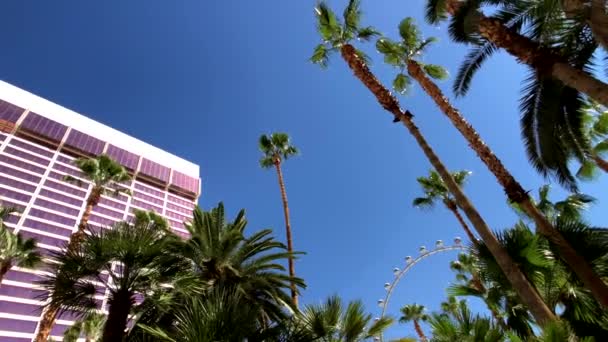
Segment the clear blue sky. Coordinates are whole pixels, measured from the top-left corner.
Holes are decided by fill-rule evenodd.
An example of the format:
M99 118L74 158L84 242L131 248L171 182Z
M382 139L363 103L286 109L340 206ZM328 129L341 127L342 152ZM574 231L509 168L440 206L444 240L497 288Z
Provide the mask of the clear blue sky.
M441 208L429 213L411 207L411 199L420 193L414 178L427 173L430 166L402 126L395 125L336 55L327 71L322 71L307 61L317 41L313 15L314 1L267 0L263 1L166 1L154 0L122 1L11 1L2 2L0 78L199 164L204 185L200 204L206 209L223 200L231 213L246 207L252 230L271 226L282 240L284 236L282 211L275 173L258 168L257 137L266 132L287 131L301 150L301 156L287 162L284 170L291 209L296 249L308 252L297 264L297 272L309 285L303 296L303 303L317 302L329 294L338 293L347 299L362 298L371 312L377 313L376 300L384 295L383 283L392 279L391 268L402 267L404 255L415 254L420 244L431 246L436 239L450 240L454 235L464 235L452 216ZM535 189L543 183L526 161L519 135L517 100L525 69L505 55L497 55L479 74L468 97L455 102L526 189ZM402 104L414 112L421 129L449 168L474 171L466 191L493 229L502 229L514 223L515 217L508 209L501 189L453 128L418 87L407 97L401 98ZM423 0L364 0L365 22L395 38L398 21L407 16L414 16L425 34L440 37L440 43L430 50L425 61L442 64L454 73L466 50L448 40L445 25L435 29L422 21ZM396 311L399 305L416 301L434 309L444 297L444 289L453 278L447 264L456 254L428 258L407 276L396 292L390 311ZM375 61L372 69L387 84L394 75L371 46L365 47ZM582 188L598 198L607 184L605 180ZM400 326L390 331L392 336L413 334L412 327ZM600 205L590 212L595 224L604 224ZM330 5L341 13L346 0L331 0ZM448 92L450 81L441 85Z

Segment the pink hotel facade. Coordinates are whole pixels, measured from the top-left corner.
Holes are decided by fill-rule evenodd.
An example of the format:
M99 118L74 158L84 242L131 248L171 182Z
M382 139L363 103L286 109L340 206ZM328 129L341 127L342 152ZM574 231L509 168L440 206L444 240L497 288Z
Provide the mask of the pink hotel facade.
M129 186L133 196L103 197L99 205L94 208L90 221L91 229L100 229L119 221L129 219L134 209L153 210L165 216L177 234L187 236L183 222L191 219L192 211L200 193L199 166L192 163L2 81L0 81L0 201L3 206L13 206L22 211L20 215L10 217L7 223L8 227L24 236L37 239L39 248L43 254L59 248L76 228L85 206L85 200L91 187L86 182L81 187L61 181L65 175L80 176L79 170L72 163L76 157L107 154L127 168L134 176ZM0 287L0 342L22 342L31 341L36 331L41 312L41 292L36 285L45 271L13 267L5 277ZM67 312L59 318L51 335L58 340L62 337L63 332L75 319ZM99 310L106 311L107 293L102 290L96 297Z

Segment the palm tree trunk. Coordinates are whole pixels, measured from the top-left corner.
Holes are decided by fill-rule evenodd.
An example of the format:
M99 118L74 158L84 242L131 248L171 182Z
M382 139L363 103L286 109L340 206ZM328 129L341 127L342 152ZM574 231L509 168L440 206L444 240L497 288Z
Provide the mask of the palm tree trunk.
M562 0L562 7L567 17L577 20L581 17L591 30L596 41L606 49L608 49L608 15L606 11L606 5L604 0L591 0L587 1L583 0Z
M464 230L468 237L470 241L475 245L478 241L470 229L468 225L462 216L461 216L457 206L453 201L451 201L446 203L446 207L453 213Z
M7 272L11 269L12 265L13 264L9 261L7 261L0 264L0 286L3 279Z
M592 154L591 157L597 166L602 170L607 173L608 173L608 161L605 160L600 157L596 154Z
M275 162L275 163L281 195L283 206L286 230L287 248L289 253L293 253L293 245L291 228L290 221L289 209L286 191L282 174L281 165L280 159ZM297 309L298 305L298 300L296 284L293 282L291 282L291 296L293 304ZM295 267L293 257L288 258L288 263L289 273L290 277L295 277Z
M521 35L506 27L499 19L485 17L481 12L477 12L472 20L477 26L477 30L481 36L494 44L498 47L503 49L513 56L519 61L532 67L538 71L559 80L568 86L588 95L603 105L608 106L608 85L595 78L591 75L581 70L574 68L558 53L548 48L544 47L525 36ZM447 6L448 13L454 15L460 6L459 0L449 0Z
M58 313L58 308L52 307L47 307L39 324L38 332L34 340L36 342L48 342L50 334Z
M416 332L418 335L420 339L420 341L425 342L429 341L428 340L423 331L418 321L419 320L413 320L414 325Z
M89 220L93 209L99 202L101 197L102 188L96 188L94 187L91 192L87 200L86 206L78 226L78 230L71 235L69 244L68 245L68 249L72 249L79 245L85 237L85 233L87 226Z
M98 204L101 197L102 189L93 187L91 193L87 199L87 203L76 232L71 235L67 248L71 250L77 247L81 243L84 238L87 225L94 206ZM47 308L39 324L39 330L34 342L46 342L53 326L59 309Z
M109 342L122 341L124 337L126 326L127 328L128 317L133 302L131 294L127 289L116 292L109 302L109 311L107 320L103 330L102 342Z
M531 201L528 194L491 150L482 140L476 131L464 118L457 109L453 107L435 83L430 80L417 62L410 60L407 66L409 74L420 83L422 87L468 142L470 146L487 167L495 176L507 195L510 201L519 204L526 214L533 219L539 232L557 247L561 256L570 268L593 294L597 301L608 308L608 287L594 271L589 263L580 256L563 236L548 220Z
M381 105L394 115L395 119L401 121L415 139L429 161L439 174L454 197L456 202L466 215L469 220L475 228L503 271L506 277L517 292L523 303L529 308L539 325L543 326L556 318L548 308L534 288L498 241L496 237L456 183L446 168L424 138L412 120L413 116L410 112L401 109L397 100L376 78L366 65L364 61L360 59L352 45L346 43L341 49L342 56L357 78L374 94Z

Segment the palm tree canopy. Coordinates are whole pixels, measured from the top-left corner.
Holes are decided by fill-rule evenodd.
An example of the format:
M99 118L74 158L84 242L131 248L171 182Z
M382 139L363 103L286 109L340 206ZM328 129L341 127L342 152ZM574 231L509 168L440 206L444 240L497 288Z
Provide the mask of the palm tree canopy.
M438 200L444 201L451 200L451 195L445 184L439 175L435 170L431 170L428 177L418 177L417 181L422 188L425 196L416 198L413 201L413 205L419 207L432 207L436 202ZM470 171L463 170L461 171L453 172L452 176L457 184L461 186L465 183L466 179L471 173Z
M98 341L101 337L106 318L104 314L97 313L93 312L95 313L90 313L78 320L69 328L64 332L63 341L66 342L77 342L82 333L86 340L91 341Z
M109 289L111 298L116 293L127 291L130 295L151 293L160 288L162 284L170 284L179 279L188 265L167 251L177 238L171 232L153 223L145 224L119 222L111 229L103 229L85 236L81 244L75 248L56 253L53 258L57 263L53 265L54 272L42 282L42 286L50 290L52 294L49 306L66 310L75 310L81 312L89 312L97 306L93 297L97 290L92 281L96 281Z
M94 187L102 189L104 193L110 194L123 193L128 193L129 190L119 185L128 181L132 178L124 167L105 154L103 154L96 157L90 158L82 158L76 159L74 163L79 167L85 178L92 182ZM67 175L64 180L71 182L80 183L79 179Z
M412 321L426 321L429 319L429 315L425 313L426 308L424 306L417 304L410 304L406 305L400 309L401 315L399 319L399 323L406 323Z
M20 234L14 234L4 223L8 216L17 212L14 208L6 207L0 207L0 263L7 265L31 268L33 267L41 261L41 255L37 250L35 239L23 239Z
M587 101L582 109L583 115L582 121L583 123L583 132L585 135L585 139L591 143L591 148L592 154L600 157L604 157L608 151L608 111L605 107L588 98ZM591 180L596 177L598 168L596 164L593 160L586 160L580 167L577 172L577 178L585 180Z
M341 298L336 295L327 298L325 302L321 304L306 306L302 313L298 314L297 318L302 325L314 336L320 341L326 341L331 342L335 341L354 342L378 336L394 321L390 317L384 317L372 322L372 314L366 314L363 305L361 301L353 301L348 303L345 307Z
M482 38L472 26L482 7L488 5L492 6L493 18L509 29L527 37L545 47L549 47L564 58L567 63L590 74L593 66L593 55L598 46L585 22L564 15L560 2L550 1L520 0L507 2L485 2L467 0L458 2L458 11L450 18L449 33L453 40L473 46L461 65L452 88L457 96L464 96L470 87L471 80L486 60L499 50L494 44ZM522 137L529 160L541 175L557 179L561 184L570 190L576 190L576 180L568 167L568 162L574 158L589 168L588 154L590 147L584 131L582 107L584 103L583 98L577 90L565 86L539 69L531 69L523 89L520 102ZM436 23L447 18L447 0L428 0L426 17L429 22Z
M580 220L584 211L588 209L591 204L595 203L595 198L585 194L579 193L575 193L568 195L565 199L555 202L554 202L549 198L551 187L550 185L542 185L538 191L538 200L532 199L532 201L547 218L551 220ZM511 206L516 212L522 216L524 216L522 209L516 204L512 202Z
M259 148L263 155L260 160L260 165L265 168L273 167L276 163L289 158L298 154L298 151L296 147L291 144L290 137L285 133L273 133L269 135L263 134L259 139Z
M420 32L414 22L413 18L408 17L401 21L399 28L400 41L396 42L384 37L377 40L376 47L378 51L384 55L384 61L400 70L393 82L393 88L398 92L402 94L407 93L411 86L411 79L406 73L407 64L411 60L416 60L426 74L432 78L440 80L445 80L448 76L448 72L442 67L438 65L422 63L419 59L429 45L438 40L432 36L426 39L422 38Z
M204 211L199 207L195 208L192 221L185 225L191 236L179 246L179 252L194 265L194 272L211 287L220 286L237 288L239 292L243 293L245 299L260 307L261 312L268 317L278 320L285 317L285 309L292 305L288 292L292 280L300 289L306 286L301 278L293 278L286 274L282 262L296 255L286 251L286 246L271 237L272 231L268 229L258 231L249 236L243 235L247 224L244 210L240 211L232 221L226 219L223 203L209 211Z
M348 44L354 39L362 41L369 41L375 36L379 34L372 26L362 27L360 23L361 19L360 0L350 0L343 13L342 20L338 19L336 15L327 5L324 1L320 1L315 9L315 13L317 18L317 30L323 41L316 47L310 61L325 68L328 64L330 54L339 50L343 45ZM369 58L361 51L357 49L357 55L369 62Z

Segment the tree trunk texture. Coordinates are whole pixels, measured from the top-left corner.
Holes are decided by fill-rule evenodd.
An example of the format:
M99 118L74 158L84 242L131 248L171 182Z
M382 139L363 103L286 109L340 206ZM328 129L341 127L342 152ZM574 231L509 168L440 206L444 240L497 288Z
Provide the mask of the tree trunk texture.
M102 189L93 188L87 200L86 206L80 221L78 225L78 230L71 235L69 244L68 245L68 249L73 249L77 247L83 240L86 234L85 232L93 209L99 202L101 197Z
M501 245L485 222L456 183L446 168L424 138L412 120L413 115L408 111L403 111L399 106L397 101L392 95L376 78L366 65L364 61L360 59L352 45L346 43L341 49L342 56L355 75L376 97L382 106L394 115L395 119L401 121L415 139L429 161L439 174L454 197L458 205L464 212L483 240L525 305L529 308L539 325L543 326L556 319L531 284Z
M414 61L409 61L407 66L409 74L420 83L422 87L449 119L468 142L470 146L487 167L495 176L503 188L510 201L519 204L526 214L533 219L539 232L558 248L560 255L573 271L604 307L608 307L608 287L594 271L589 263L581 257L577 253L563 236L548 220L531 201L528 194L491 150L482 140L477 132L465 119L457 109L453 107L434 82L428 78L418 63Z
M289 253L293 253L293 245L289 210L288 201L281 168L281 162L279 158L275 162L275 166L277 171L278 179L281 195L283 206L286 230L287 247ZM293 281L291 284L291 297L293 303L296 308L298 307L298 298L296 285ZM288 265L289 273L290 277L295 277L295 267L293 257L288 258Z
M608 173L608 161L605 160L596 154L592 154L591 157L597 166L602 170L607 173Z
M5 262L0 265L0 285L1 287L1 283L5 276L7 272L11 269L12 265L13 264L9 261Z
M131 294L126 290L118 292L109 300L109 311L106 323L104 327L102 338L102 342L114 342L123 341L128 320L128 316L133 302Z
M608 105L608 85L595 78L589 74L572 66L554 50L544 47L530 39L508 28L498 19L487 17L480 12L477 12L476 16L470 20L476 24L477 30L480 35L498 47L503 49L513 56L519 61L532 67L539 72L550 76L561 81L566 85L588 95L600 103L606 106ZM459 4L457 0L449 0L447 6L448 13L452 15L458 10Z
M421 342L427 342L428 340L423 331L418 321L419 320L413 320L414 325L416 332L417 333L419 337Z
M567 17L577 20L582 19L590 28L596 41L604 48L608 50L608 16L606 10L606 4L604 0L562 0L562 7Z
M461 215L457 206L453 201L448 202L450 203L446 203L447 208L452 212L457 219L461 226L463 228L469 239L473 244L477 244L478 242L477 238L475 236L470 229L468 225L464 219Z
M39 329L37 334L34 340L36 342L46 342L49 340L50 334L57 316L58 312L58 308L48 307L44 312L43 316L39 324Z

